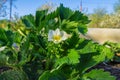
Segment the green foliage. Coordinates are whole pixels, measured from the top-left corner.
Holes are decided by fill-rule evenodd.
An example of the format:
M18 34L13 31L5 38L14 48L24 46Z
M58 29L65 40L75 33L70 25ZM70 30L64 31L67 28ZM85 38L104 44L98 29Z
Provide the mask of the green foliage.
M0 66L5 66L7 61L7 58L5 54L0 54Z
M113 55L112 51L108 48L104 46L94 42L90 40L83 39L79 37L80 33L85 34L87 31L87 25L89 22L88 17L78 11L73 11L70 9L65 7L61 4L56 10L50 13L46 10L37 11L35 16L31 15L26 15L21 18L22 23L23 22L24 26L19 28L17 22L15 27L14 25L14 29L10 28L9 30L0 29L0 46L6 46L6 48L2 51L0 53L2 56L0 57L0 61L4 61L5 63L0 62L0 65L4 65L12 68L12 71L18 76L22 76L20 71L19 70L24 72L28 78L28 80L82 80L84 75L92 78L94 76L92 75L89 76L86 71L97 64L106 60L112 59ZM9 75L8 74L8 72L12 75L11 71L7 71L1 73L5 76ZM54 43L54 40L58 40L59 38L61 39L59 43ZM102 73L99 69L97 73L97 70L90 73L92 73L97 74L98 72ZM53 36L53 40L49 40L49 36L50 37ZM56 33L55 33L55 29L61 30ZM20 77L20 79L24 80L24 78ZM108 80L110 75L105 75L108 76ZM62 39L63 37L67 39ZM95 79L100 79L96 77ZM17 71L16 71L14 72L14 70L18 70ZM47 34L52 33L49 35ZM16 73L19 72L20 74ZM54 39L55 36L56 39Z
M106 60L109 60L113 58L114 54L110 49L104 46L100 45L98 45L98 44L93 42L89 40L81 40L79 46L77 48L78 52L81 54L80 61L80 63L76 66L78 66L78 70L82 73L83 73L87 70L93 66L95 66L97 64Z
M0 45L3 45L1 46L6 45L10 46L14 43L12 42L20 42L21 38L20 34L16 33L18 32L13 32L10 30L5 30L1 28L0 29Z
M118 0L114 5L114 12L111 14L107 13L106 9L104 8L96 8L93 13L89 15L89 19L92 21L88 24L88 27L95 28L119 28L120 26L119 22L120 24L120 18L119 20L120 16L119 18L120 14L120 0Z
M24 23L27 29L34 29L34 16L30 14L31 15L24 16L24 18L22 20Z
M1 20L0 21L0 28L8 29L7 28L7 24L8 26L9 22L7 19L3 19Z
M114 11L116 12L120 12L120 0L118 0L114 5Z
M105 42L104 45L107 46L113 51L114 55L113 59L111 59L111 61L120 62L120 56L119 58L120 50L120 43L107 42Z
M25 73L21 71L15 70L17 71L13 70L7 70L9 71L4 71L4 72L0 74L0 80L28 80L28 79Z
M105 72L102 70L93 70L88 73L86 73L83 77L85 78L83 80L115 80L116 78L115 77L110 75L110 73L106 72ZM97 73L97 74L96 75L96 73ZM98 79L96 79L96 78L97 78Z
M66 50L69 49L75 48L77 46L77 42L78 44L80 37L79 39L79 34L75 33L72 33L72 35L70 39L66 40L65 44L62 45L62 48Z
M66 64L71 65L69 64L73 65L79 63L79 60L80 56L77 52L76 50L70 50L67 56L65 56L62 58L56 60L55 67L56 69L56 67L60 67L62 65Z
M119 22L120 23L119 17L120 19L119 15L120 16L119 12L115 12L117 13L114 13L110 15L104 15L103 19L100 23L101 27L115 28L119 28L120 26Z
M96 8L95 10L94 8L94 13L89 16L89 17L91 21L88 26L90 27L94 27L98 28L99 27L103 27L101 25L101 21L104 20L104 16L105 16L107 12L105 8Z
M0 29L0 41L1 45L3 45L7 43L7 38L5 32L1 27Z
M46 71L40 76L38 80L45 80L43 79L48 80L66 80L66 79L62 72L58 71L59 70L55 70L51 72L50 71Z
M65 8L62 3L59 8L56 10L58 13L61 20L68 19L73 13L73 11L68 8Z

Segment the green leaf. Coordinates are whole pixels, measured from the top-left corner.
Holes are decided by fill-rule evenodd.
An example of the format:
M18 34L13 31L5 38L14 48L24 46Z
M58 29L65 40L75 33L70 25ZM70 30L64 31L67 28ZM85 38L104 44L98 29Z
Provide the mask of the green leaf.
M27 76L24 72L20 71L12 70L8 70L3 72L0 74L0 80L28 80Z
M14 34L12 31L8 30L7 32L6 30L6 35L8 40L8 44L6 45L11 46L13 44Z
M46 48L47 43L46 42L44 37L40 35L38 37L37 35L39 45L45 50Z
M13 43L14 39L14 35L13 31L9 30L5 31L4 29L0 29L0 45L4 45L11 46Z
M19 56L21 56L21 58L19 64L22 65L26 63L29 58L28 59L29 51L30 44L29 40L29 36L27 36L26 41L25 40L21 46L20 51L21 51Z
M109 48L103 45L99 45L98 43L94 43L94 42L90 40L87 40L83 39L85 40L80 40L79 44L77 48L77 50L78 50L80 54L85 54L94 53L99 54L98 57L96 56L97 59L95 60L102 61L104 61L106 59L112 59L114 55L113 51ZM98 60L98 59L99 59L100 60Z
M68 57L70 61L69 60L70 64L75 64L79 63L79 60L80 56L76 50L72 49L69 51Z
M29 36L27 36L26 40L21 46L21 52L25 54L26 54L29 48L30 43L29 42Z
M35 25L34 16L30 14L31 15L27 15L23 17L22 16L22 21L25 25L27 30L28 29L34 29L35 27Z
M73 13L73 11L68 8L64 7L63 4L60 4L60 7L56 9L58 10L55 10L59 12L59 15L61 20L66 19L68 19Z
M49 80L50 75L50 71L45 71L39 78L38 80Z
M17 32L15 32L13 36L13 42L20 43L21 43L22 39L22 36Z
M72 38L70 38L67 40L65 42L62 46L63 49L67 50L68 49L72 49L76 47L80 39L79 36L80 35L74 32L71 37Z
M63 6L63 4L60 4L60 5L55 11L50 13L47 15L47 19L50 20L56 18L56 17L62 19L60 20L68 19L69 19L69 18L73 13L73 11L72 10L68 8Z
M87 31L87 26L85 25L80 24L78 27L78 31L83 34L87 33L88 29Z
M5 54L1 54L1 51L0 54L0 66L5 66L7 62L7 58L8 58Z
M69 58L67 57L62 57L64 58L57 59L54 66L55 68L60 67L65 64L69 64Z
M93 41L89 40L84 40L86 39L82 40L81 38L77 47L77 51L78 50L80 54L87 54L98 51L96 50L96 46L99 44L93 43Z
M46 71L40 76L38 80L66 80L65 76L63 74L65 73L63 73L59 70L56 70L52 71Z
M80 33L85 34L87 31L87 25L85 24L87 24L91 21L87 19L89 18L88 17L79 11L75 11L73 15L69 18L70 21L74 21L78 23L79 23L77 27L79 32L82 32Z
M36 27L37 27L41 26L41 30L43 26L42 26L41 22L44 20L47 13L47 10L44 10L40 11L36 11L35 20Z
M85 71L101 62L103 62L103 61L112 59L114 54L113 53L110 49L102 45L97 44L99 43L94 43L93 41L89 40L80 40L80 41L77 47L77 50L81 56L80 61L79 65L78 63L78 68L80 72L80 73L84 73Z
M105 72L102 70L94 70L90 71L90 72L83 75L83 77L84 79L82 80L88 80L86 79L91 80L115 80L117 79L113 76L111 76L109 72Z
M97 50L100 54L99 58L100 57L104 59L102 60L101 61L108 59L106 60L108 60L112 59L114 56L114 55L113 51L109 48L102 45L100 45L96 48Z
M81 74L82 74L87 70L99 63L101 62L95 60L97 59L93 58L96 57L98 55L100 55L95 52L87 54L86 54L81 54L80 57L80 62L77 66L77 68L80 73ZM98 58L98 60L99 60L99 59Z
M7 42L8 40L4 29L0 28L0 45L4 45L8 43Z
M87 19L89 18L88 17L79 11L75 11L69 19L71 21L75 21L79 22L83 24L87 24L91 21Z
M70 33L76 31L76 30L78 26L78 22L66 20L63 20L61 24L61 28L68 33Z
M71 65L69 64L73 65L79 63L79 60L80 56L76 50L72 49L70 50L68 55L62 58L56 60L56 62L54 66L57 67L59 67L65 64Z

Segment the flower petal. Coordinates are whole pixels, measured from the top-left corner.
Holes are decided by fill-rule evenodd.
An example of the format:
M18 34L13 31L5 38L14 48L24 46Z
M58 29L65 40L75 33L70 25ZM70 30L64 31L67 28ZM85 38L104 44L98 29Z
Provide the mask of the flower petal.
M68 34L66 32L62 31L61 32L62 40L66 40L68 38Z
M54 30L50 30L48 34L48 41L53 41L54 43L58 43L62 41L62 40L66 40L68 38L68 34L64 31L59 31L61 30L57 28L54 32Z
M49 30L48 37L48 41L53 41L54 30L53 32L53 30Z
M60 29L57 28L55 31L55 35L60 35Z
M4 47L0 47L0 52L4 50L6 47L7 46L2 46Z

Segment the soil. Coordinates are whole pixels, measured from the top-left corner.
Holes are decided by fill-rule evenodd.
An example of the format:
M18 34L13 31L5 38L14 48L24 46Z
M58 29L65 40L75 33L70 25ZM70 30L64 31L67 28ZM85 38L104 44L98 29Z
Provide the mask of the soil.
M120 63L115 62L112 62L108 63L101 63L91 68L92 69L104 69L106 71L110 72L111 74L112 75L116 77L116 80L120 80ZM6 67L0 67L0 74L5 71L10 69L12 68Z

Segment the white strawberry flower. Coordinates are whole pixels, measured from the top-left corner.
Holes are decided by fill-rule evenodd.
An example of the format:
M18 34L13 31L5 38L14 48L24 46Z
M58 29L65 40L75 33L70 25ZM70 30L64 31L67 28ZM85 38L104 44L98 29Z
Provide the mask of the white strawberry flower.
M64 31L59 31L61 30L57 28L54 32L54 30L49 30L48 37L48 41L53 41L54 43L58 43L62 41L67 39L68 37L66 32Z
M4 50L6 47L7 46L2 46L4 47L0 47L0 52Z

